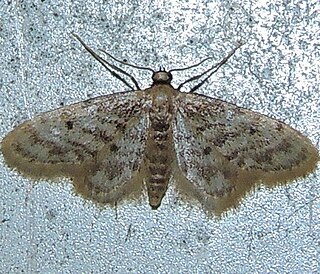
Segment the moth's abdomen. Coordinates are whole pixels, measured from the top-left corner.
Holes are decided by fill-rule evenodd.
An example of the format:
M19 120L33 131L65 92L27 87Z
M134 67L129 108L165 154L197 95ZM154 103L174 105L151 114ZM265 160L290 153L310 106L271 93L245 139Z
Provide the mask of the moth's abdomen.
M150 206L154 209L158 208L165 193L168 187L168 183L171 175L171 167L173 160L173 152L172 121L173 112L172 101L172 94L166 90L157 90L153 92L153 103L149 113L150 124L147 141L146 152L146 167L147 173L145 177Z

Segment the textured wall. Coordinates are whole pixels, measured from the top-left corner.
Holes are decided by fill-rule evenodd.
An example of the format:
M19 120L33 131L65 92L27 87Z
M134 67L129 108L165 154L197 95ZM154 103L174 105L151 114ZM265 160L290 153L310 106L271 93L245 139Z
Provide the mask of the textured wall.
M105 71L81 46L70 34L76 32L94 49L102 48L120 59L157 70L161 65L168 69L188 66L212 55L215 63L226 55L240 39L246 43L233 58L197 92L216 97L279 119L302 132L319 148L319 105L319 61L317 39L320 6L318 0L282 2L218 1L130 1L109 3L100 1L22 1L4 1L0 6L0 71L0 138L20 123L42 112L96 96L128 90L124 85ZM0 197L1 205L0 272L15 273L116 273L251 273L255 272L302 273L319 272L320 205L319 198L319 167L314 173L287 186L271 189L262 188L246 198L238 208L220 219L209 218L197 205L182 201L170 187L158 210L152 212L145 196L141 202L126 203L115 208L99 208L94 204L74 194L72 184L65 178L54 183L43 180L36 184L8 168L0 155ZM144 89L151 84L151 74L129 69ZM201 70L174 73L173 85L177 86L188 76L194 75Z

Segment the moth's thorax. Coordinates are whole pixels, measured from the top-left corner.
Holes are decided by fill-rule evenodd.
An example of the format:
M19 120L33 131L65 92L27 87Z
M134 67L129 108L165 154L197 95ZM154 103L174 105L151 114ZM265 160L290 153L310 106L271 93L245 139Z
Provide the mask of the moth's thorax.
M178 93L171 85L165 84L160 84L162 85L158 85L154 86L148 90L149 96L151 97L152 103L152 109L156 108L163 111L169 111L169 109L171 109L174 104L174 99L177 95Z
M147 171L146 182L150 204L152 208L156 209L160 204L163 197L167 189L171 171L171 165L174 159L173 153L172 121L174 114L174 94L175 90L169 85L159 85L151 88L150 93L152 100L152 105L149 111L149 118L150 124L146 147L146 167Z

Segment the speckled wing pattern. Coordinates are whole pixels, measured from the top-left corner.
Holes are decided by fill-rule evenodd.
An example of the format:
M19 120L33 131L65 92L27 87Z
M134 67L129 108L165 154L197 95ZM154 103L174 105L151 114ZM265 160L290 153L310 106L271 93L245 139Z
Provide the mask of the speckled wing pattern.
M229 103L191 92L185 93L179 91L180 87L192 80L209 73L207 78L230 58L241 45L240 43L227 57L201 75L192 77L175 89L171 86L172 73L163 70L152 73L153 85L145 90L140 90L136 81L131 77L138 90L133 92L123 92L92 99L44 113L22 124L9 133L1 142L1 149L5 160L9 166L33 178L71 177L77 193L102 205L108 204L115 205L122 201L141 197L141 192L146 189L151 208L155 210L159 207L171 181L175 183L177 190L182 198L199 201L208 214L220 215L228 209L237 205L243 196L259 184L271 186L306 175L314 170L319 159L318 151L307 137L281 122L261 114L241 108ZM92 56L111 72L109 63L91 50L78 36L74 35ZM125 80L113 71L113 75L130 87ZM200 87L206 80L193 87L192 91ZM116 71L129 75L122 70L111 66Z
M138 186L135 182L139 176L139 169L144 154L147 125L146 117L143 113L145 108L148 103L143 94L136 92L128 92L115 95L103 96L85 101L42 114L20 125L7 135L2 142L2 151L8 165L17 169L21 172L34 178L53 178L63 176L72 178L77 191L89 198L101 203L114 203L126 193L141 189L143 183L140 179L140 189L133 189Z
M312 144L309 139L287 125L279 121L266 116L217 99L193 93L187 93L178 97L176 103L178 107L174 132L174 139L178 165L182 173L179 177L179 183L184 182L181 189L187 189L186 195L196 197L210 211L220 214L230 207L236 206L242 196L256 185L262 183L268 186L287 181L305 175L314 169L319 156L317 150Z
M34 178L51 178L63 176L72 178L77 192L98 203L115 205L120 201L141 196L142 188L146 186L150 206L154 209L159 207L168 187L169 182L172 178L181 197L199 201L208 213L219 215L231 207L235 207L243 196L255 186L261 183L270 186L308 174L314 169L319 156L318 152L307 137L281 122L258 113L238 107L230 103L193 93L183 93L160 81L147 90L115 94L92 99L42 114L20 125L7 135L2 142L2 152L8 165Z

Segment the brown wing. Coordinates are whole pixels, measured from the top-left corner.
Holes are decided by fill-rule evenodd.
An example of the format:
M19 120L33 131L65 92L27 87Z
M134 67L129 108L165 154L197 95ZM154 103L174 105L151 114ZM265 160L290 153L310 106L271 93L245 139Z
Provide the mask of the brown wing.
M99 97L42 114L18 126L5 137L2 142L2 151L7 164L21 172L35 178L50 178L64 176L73 178L76 189L82 194L99 202L115 202L124 192L133 191L135 181L137 181L139 170L144 154L147 125L145 106L149 103L142 92L129 92ZM142 180L138 180L142 185Z
M255 185L261 183L270 186L296 178L307 174L314 170L319 157L318 151L312 144L309 139L287 125L279 121L258 113L238 107L232 104L205 96L189 93L182 93L177 99L178 110L174 133L174 138L177 155L177 162L182 175L188 179L184 187L192 188L197 199L204 203L205 207L219 214L231 206L235 206L241 197Z

